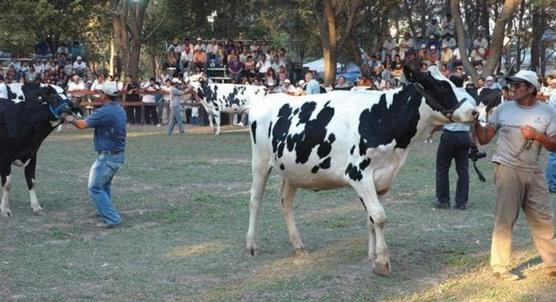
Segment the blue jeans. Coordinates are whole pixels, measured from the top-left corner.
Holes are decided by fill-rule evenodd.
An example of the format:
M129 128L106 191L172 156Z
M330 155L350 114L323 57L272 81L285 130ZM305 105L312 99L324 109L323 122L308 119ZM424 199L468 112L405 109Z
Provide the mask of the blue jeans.
M113 178L116 173L124 163L126 153L122 152L116 155L109 155L101 154L99 155L91 168L88 183L88 189L92 199L95 204L97 210L97 214L100 215L105 223L115 225L120 224L122 220L118 211L114 207L112 203L112 198L111 183Z
M556 191L556 152L550 152L548 158L547 166L546 171L546 177L547 185L549 189L551 192Z
M185 132L183 122L182 113L179 107L170 107L170 120L168 125L167 134L170 136L172 133L175 125L177 124L179 128L180 133L182 134Z

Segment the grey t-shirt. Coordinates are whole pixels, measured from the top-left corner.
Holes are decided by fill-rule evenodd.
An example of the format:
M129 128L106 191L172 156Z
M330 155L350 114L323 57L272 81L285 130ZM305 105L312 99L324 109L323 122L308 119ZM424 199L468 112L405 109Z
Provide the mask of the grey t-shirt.
M525 107L520 105L514 101L507 101L498 106L489 118L488 123L498 131L499 135L496 152L491 161L525 171L536 172L542 171L539 165L539 157L542 145L535 140L529 149L524 148L524 144L525 140L519 127L528 125L549 136L556 134L556 112L554 108L546 103L538 102L534 106Z

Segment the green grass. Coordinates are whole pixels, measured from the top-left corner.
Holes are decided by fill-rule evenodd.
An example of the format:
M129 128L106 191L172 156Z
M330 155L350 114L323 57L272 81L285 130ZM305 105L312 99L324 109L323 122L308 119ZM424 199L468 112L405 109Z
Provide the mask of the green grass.
M98 230L86 187L88 172L95 157L89 132L69 130L54 134L45 142L39 153L37 193L40 201L48 211L45 217L32 216L22 171L15 168L11 204L13 219L0 218L0 301L512 301L550 301L556 294L555 282L544 277L524 219L520 218L514 233L515 266L519 266L526 279L512 284L498 283L488 276L488 257L493 216L494 192L492 181L492 164L483 159L479 165L489 180L485 184L478 182L475 174L471 171L470 200L468 211L434 210L431 205L435 198L434 181L435 144L416 144L384 202L387 217L386 238L390 249L393 272L389 278L375 277L366 261L367 235L365 215L355 193L349 188L318 192L298 191L295 204L296 220L309 255L301 258L293 257L278 201L279 180L275 173L271 175L261 210L257 233L259 253L255 258L244 254L245 237L249 217L250 157L249 137L247 133L226 133L217 137L205 133L168 137L151 129L131 129L128 145L127 161L114 180L115 203L124 215L125 223L120 229Z

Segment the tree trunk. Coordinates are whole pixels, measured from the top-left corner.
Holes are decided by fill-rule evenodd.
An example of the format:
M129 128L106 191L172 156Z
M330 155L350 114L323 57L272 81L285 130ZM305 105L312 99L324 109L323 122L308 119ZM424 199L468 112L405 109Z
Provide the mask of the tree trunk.
M534 2L533 4L532 19L532 39L530 47L531 47L531 61L530 70L538 72L539 67L541 44L541 40L543 32L546 19L545 20L545 15L543 12L543 8L538 4Z
M473 81L478 81L479 76L475 69L472 65L469 59L465 45L465 36L464 27L460 12L460 0L450 0L450 7L453 20L454 20L457 37L458 48L460 52L463 65L464 69L467 74L471 75Z
M337 49L336 45L337 41L336 23L336 19L334 9L330 0L325 0L323 4L324 4L324 18L322 24L322 31L321 35L323 51L324 67L324 85L327 86L331 85L335 83L336 69L337 59L336 55Z
M494 31L491 39L489 56L484 69L483 76L492 75L497 65L502 51L503 45L504 35L507 22L511 18L518 6L522 0L505 0L503 7L502 12L499 17L496 21Z

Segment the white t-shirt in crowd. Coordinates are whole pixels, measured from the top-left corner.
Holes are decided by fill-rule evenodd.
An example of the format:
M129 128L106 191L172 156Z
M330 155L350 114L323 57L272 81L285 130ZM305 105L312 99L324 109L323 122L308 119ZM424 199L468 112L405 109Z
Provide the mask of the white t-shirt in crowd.
M8 99L8 89L6 84L4 83L0 83L0 99Z

